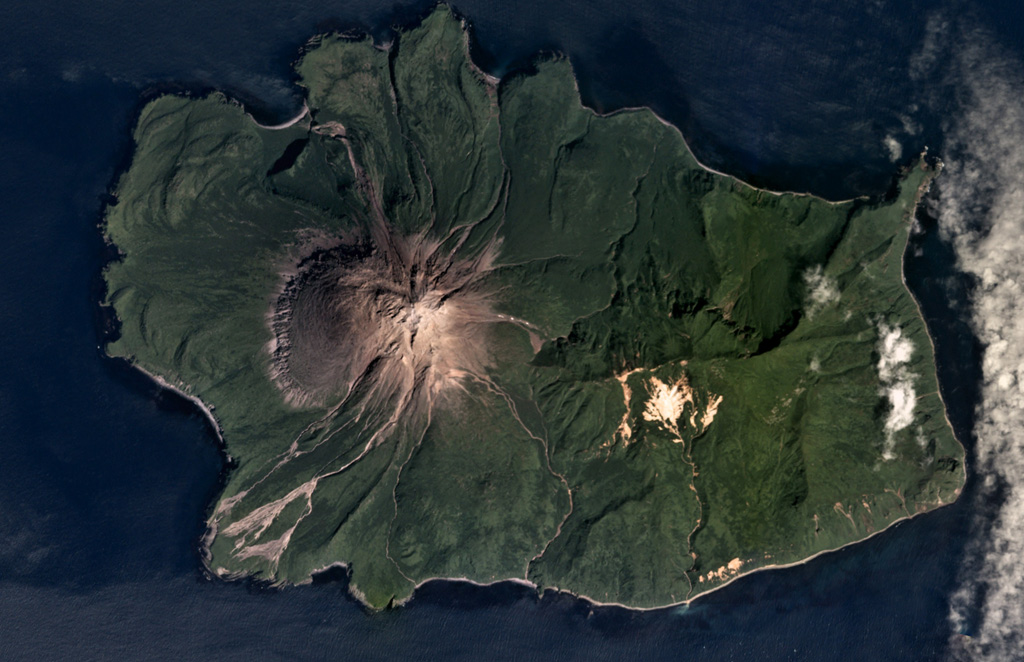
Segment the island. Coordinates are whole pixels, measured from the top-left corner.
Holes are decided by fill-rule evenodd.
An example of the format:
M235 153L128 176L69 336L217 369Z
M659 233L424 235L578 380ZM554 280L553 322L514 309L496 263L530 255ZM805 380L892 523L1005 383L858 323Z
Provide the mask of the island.
M538 57L529 69L496 79L473 64L465 22L442 4L386 44L351 34L320 35L308 44L295 64L306 105L293 121L265 127L224 94L163 94L142 107L134 132L135 152L105 213L104 232L119 254L105 269L106 301L120 325L106 349L195 401L214 423L230 461L222 492L208 514L204 564L217 576L295 585L339 564L347 570L351 592L372 609L403 603L427 580L518 581L636 609L684 603L752 571L797 563L877 534L894 523L954 501L965 481L964 452L946 417L925 322L903 279L903 258L918 202L941 165L923 156L905 168L887 195L832 203L810 195L763 191L698 163L678 129L643 107L602 115L582 105L570 63L562 56Z

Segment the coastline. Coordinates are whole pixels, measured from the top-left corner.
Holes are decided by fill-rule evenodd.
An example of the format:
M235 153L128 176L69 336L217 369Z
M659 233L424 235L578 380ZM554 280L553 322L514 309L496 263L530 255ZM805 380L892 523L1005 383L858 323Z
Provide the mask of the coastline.
M568 595L597 607L613 607L639 612L650 612L688 606L698 600L750 575L765 571L779 570L796 567L806 564L822 556L842 551L849 547L865 542L903 522L953 504L953 500L929 510L902 516L881 529L875 531L860 539L846 543L840 546L819 551L805 558L787 563L761 566L741 572L722 583L683 600L652 607L639 607L616 602L601 601L590 596L554 586L542 587L524 578L509 578L487 582L480 582L462 577L431 577L418 582L410 595L394 602L395 607L403 606L411 602L415 597L416 591L427 583L436 582L464 583L483 588L509 583L530 587L540 595L547 591ZM349 592L363 607L373 611L383 611L367 604L358 590L350 586ZM338 562L322 569L327 570L333 567L349 567L345 564ZM311 583L311 579L300 584Z
M182 387L178 387L170 383L164 378L140 366L136 360L126 359L130 366L145 375L162 388L172 392L196 405L204 415L212 427L221 446L225 445L222 429L213 412L213 407L209 406L199 398L186 392ZM224 454L228 462L232 459L230 455Z
M867 535L863 538L832 548L821 550L805 558L793 562L769 564L741 572L722 583L683 600L652 607L640 607L617 602L602 601L587 595L555 586L541 586L524 578L512 577L483 582L464 577L430 577L417 582L408 596L394 600L390 607L376 608L368 603L363 592L350 583L347 589L348 594L365 609L372 612L380 612L393 607L402 607L411 603L416 597L417 591L425 585L433 582L466 584L481 588L494 587L503 584L511 584L531 588L540 596L549 591L570 596L598 608L609 607L638 612L650 612L688 606L700 599L753 574L796 567L807 564L822 556L840 552L852 546L861 544L893 528L901 523L951 505L957 501L952 501L921 512L917 512L897 518L884 527ZM307 579L299 582L283 582L274 584L269 588L282 588L288 585L303 586L313 584L315 575L338 569L350 571L349 563L338 561L314 570ZM219 579L228 580L245 579L245 575L221 575L214 573Z
M818 200L828 205L837 206L860 200L867 199L871 196L864 195L842 200L832 200L807 192L776 190L755 186L734 175L713 168L700 161L694 152L688 140L679 127L661 116L651 108L646 106L628 106L602 113L584 103L580 92L578 79L573 69L572 75L579 106L597 117L604 118L631 112L646 112L651 114L657 121L675 131L679 136L689 155L700 169L722 177L753 191L781 197L782 196L804 197ZM571 60L566 56L567 60L572 68Z
M230 464L235 460L227 450L222 428L213 411L213 407L207 404L199 398L172 384L162 377L146 369L131 359L125 359L129 366L145 375L162 389L168 390L192 403L201 411L214 431L220 451L225 461L225 465L221 472L221 486L216 500L208 505L207 509L211 514L205 521L206 529L200 537L198 550L204 573L208 576L228 581L246 579L247 575L233 573L225 575L218 572L211 565L212 557L210 546L218 532L218 526L213 517L217 507L222 501L225 476L230 470Z
M789 568L805 564L823 555L839 551L870 539L903 521L954 503L955 499L924 511L902 516L862 538L848 542L836 547L819 551L799 560L787 563L759 566L738 573L727 580L683 600L654 607L636 607L617 602L604 602L579 593L557 587L542 587L524 578L512 577L486 582L480 582L464 577L430 577L415 584L408 596L394 602L395 607L410 603L420 587L431 582L467 583L479 587L487 587L508 582L533 588L540 594L548 590L566 594L600 607L616 607L638 611L651 611L685 606L734 582L753 573L769 570ZM620 113L645 111L650 113L661 123L677 132L696 166L707 172L726 178L753 191L778 196L808 197L836 206L868 198L863 196L835 202L807 192L776 191L752 185L733 175L716 170L700 162L695 155L681 129L645 106L620 108L603 114L585 105L579 97L578 81L573 71L573 79L580 107L599 117L606 117ZM213 407L186 391L187 385L175 386L164 378L145 369L132 359L128 359L128 364L139 370L160 387L169 390L195 404L203 413L212 426L221 446L225 444L222 428L213 411ZM202 550L207 570L222 579L229 581L247 577L247 575L219 575L208 566L209 544L216 532L216 525L208 523L208 528L202 539ZM285 129L313 116L304 98L301 112L295 117L280 124L271 126L260 124L253 116L248 115L256 126L269 130ZM908 212L908 220L912 221L923 195L942 168L941 163L918 189L913 206ZM905 257L910 235L909 229L901 256L901 278L904 288L911 296L923 322L924 318L920 303L907 285L903 262ZM299 585L313 582L313 575L338 567L349 569L348 563L338 561L313 572L308 578L295 584ZM371 610L375 609L366 602L365 595L355 586L349 585L349 592L359 603ZM470 56L471 65L491 84L497 86L502 80L480 70ZM939 388L939 396L946 422L952 430L947 407ZM924 167L924 151L910 167ZM925 324L925 331L935 356L934 341ZM470 55L470 34L466 31L465 47ZM964 445L953 430L953 436L963 450ZM212 506L216 507L221 501L222 494ZM966 454L964 455L964 468L966 481ZM224 450L225 457L230 461L232 457ZM286 585L291 582L280 582L273 585ZM461 19L465 27L469 21ZM957 489L958 497L963 486Z
M273 125L266 125L259 123L251 113L246 112L247 115L257 127L267 130L283 130L295 125L310 115L310 110L304 97L302 105L302 110L294 117L279 124Z
M936 348L934 339L928 325L921 303L906 281L906 255L909 248L911 229L908 233L901 255L900 265L901 271L901 280L904 288L909 294L924 325L925 333L931 347L932 355L935 359L932 366L933 374L938 387L937 394L941 404L943 415L953 437L960 446L963 453L964 480L957 493L958 498L967 482L968 464L968 455L966 447L957 434L956 428L950 420L948 406L942 391L942 383L939 378ZM933 172L918 188L912 209L908 211L908 219L911 223L915 220L917 211L923 198L930 190L932 183L941 173L946 165L939 159L933 168ZM923 159L927 150L926 148L919 158L919 164Z

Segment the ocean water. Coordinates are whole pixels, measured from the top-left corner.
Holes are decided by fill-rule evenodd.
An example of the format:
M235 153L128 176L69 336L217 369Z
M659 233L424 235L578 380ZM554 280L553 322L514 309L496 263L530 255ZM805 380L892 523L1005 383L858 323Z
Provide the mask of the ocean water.
M264 118L287 117L299 103L288 66L305 39L320 31L360 26L384 38L390 24L417 16L427 5L296 0L258 9L238 0L214 2L110 1L93 6L45 0L0 6L0 316L0 659L491 660L855 660L1020 659L1021 607L998 602L991 568L1003 568L1010 586L1023 575L1014 555L997 551L1017 543L1011 527L1001 526L1021 491L991 457L1021 458L1012 420L989 436L993 414L1008 404L991 347L1013 329L992 337L989 319L1015 319L1015 298L996 298L1024 269L986 244L996 230L1014 238L1024 226L1012 191L1024 190L1007 164L1024 152L1024 124L1011 113L1023 90L1024 20L1014 3L801 1L758 9L745 2L463 2L455 7L472 22L476 56L496 76L522 65L534 52L559 50L573 58L585 102L601 110L647 104L683 129L700 159L758 184L837 198L884 192L898 167L926 147L949 162L949 185L936 187L908 253L905 272L932 328L950 418L978 468L962 501L865 542L795 568L754 574L685 608L636 613L509 585L483 588L447 582L427 584L405 608L370 615L347 597L344 579L278 590L205 578L197 553L203 518L225 466L211 430L191 405L102 354L101 267L109 257L97 228L105 197L131 150L130 130L141 101L159 89L226 88Z

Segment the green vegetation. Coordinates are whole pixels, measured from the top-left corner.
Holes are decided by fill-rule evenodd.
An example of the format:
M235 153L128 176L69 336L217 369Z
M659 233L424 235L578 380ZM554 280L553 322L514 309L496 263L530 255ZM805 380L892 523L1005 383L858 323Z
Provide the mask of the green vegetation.
M516 578L610 602L645 608L681 602L759 567L795 562L864 538L897 520L953 501L964 482L963 453L945 418L924 321L902 281L902 257L917 199L935 174L922 161L909 168L888 200L829 203L813 197L765 192L700 167L677 130L642 108L602 117L581 106L569 63L556 57L500 82L486 76L469 61L465 28L443 5L385 50L366 40L327 36L312 42L297 65L310 112L288 128L263 128L225 97L163 96L144 107L135 132L137 150L106 217L106 232L124 256L107 268L108 301L122 321L121 336L107 348L212 407L235 467L209 519L208 564L217 574L297 583L334 562L350 566L353 590L374 608L409 597L417 584L434 577L462 577L483 583Z

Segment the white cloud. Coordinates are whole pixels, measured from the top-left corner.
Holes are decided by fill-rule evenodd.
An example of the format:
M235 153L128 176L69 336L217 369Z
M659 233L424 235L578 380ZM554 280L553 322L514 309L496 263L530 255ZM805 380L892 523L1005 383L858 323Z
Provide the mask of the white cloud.
M915 136L919 134L921 130L921 126L909 114L905 114L899 116L904 132L912 136ZM917 112L918 108L917 104L910 104L912 105L908 108L909 112Z
M885 136L883 142L889 153L890 159L893 162L898 162L902 155L902 144L891 134Z
M805 305L807 315L810 320L827 305L837 302L841 296L836 281L825 275L821 264L804 271L803 277L806 288L806 298Z
M974 276L978 285L971 300L973 329L984 346L982 396L976 417L974 470L982 483L973 505L977 516L956 592L951 598L950 623L957 633L970 625L971 642L955 654L978 660L1018 660L1024 647L1024 394L1021 387L1024 368L1024 295L1020 283L1024 283L1024 103L1024 73L1019 62L999 50L992 35L964 29L952 42L960 45L951 57L952 85L961 107L946 128L945 171L936 183L939 199L933 210L943 235L955 248L960 269ZM919 62L934 61L939 55L930 36ZM934 33L948 32L948 26Z
M910 74L913 79L923 78L933 71L939 57L944 52L944 44L948 39L951 28L949 20L940 12L936 12L929 17L925 30L925 36L921 48L910 60Z
M894 450L897 433L906 428L913 422L916 402L916 394L914 386L914 376L907 367L914 351L913 343L903 335L899 326L888 326L884 321L878 323L879 341L878 347L879 361L877 366L882 386L882 392L889 401L890 407L884 427L886 436L883 448L883 459L888 461L896 458Z
M83 71L83 66L80 64L74 64L64 68L61 73L61 77L65 82L74 83L78 82L81 79Z

